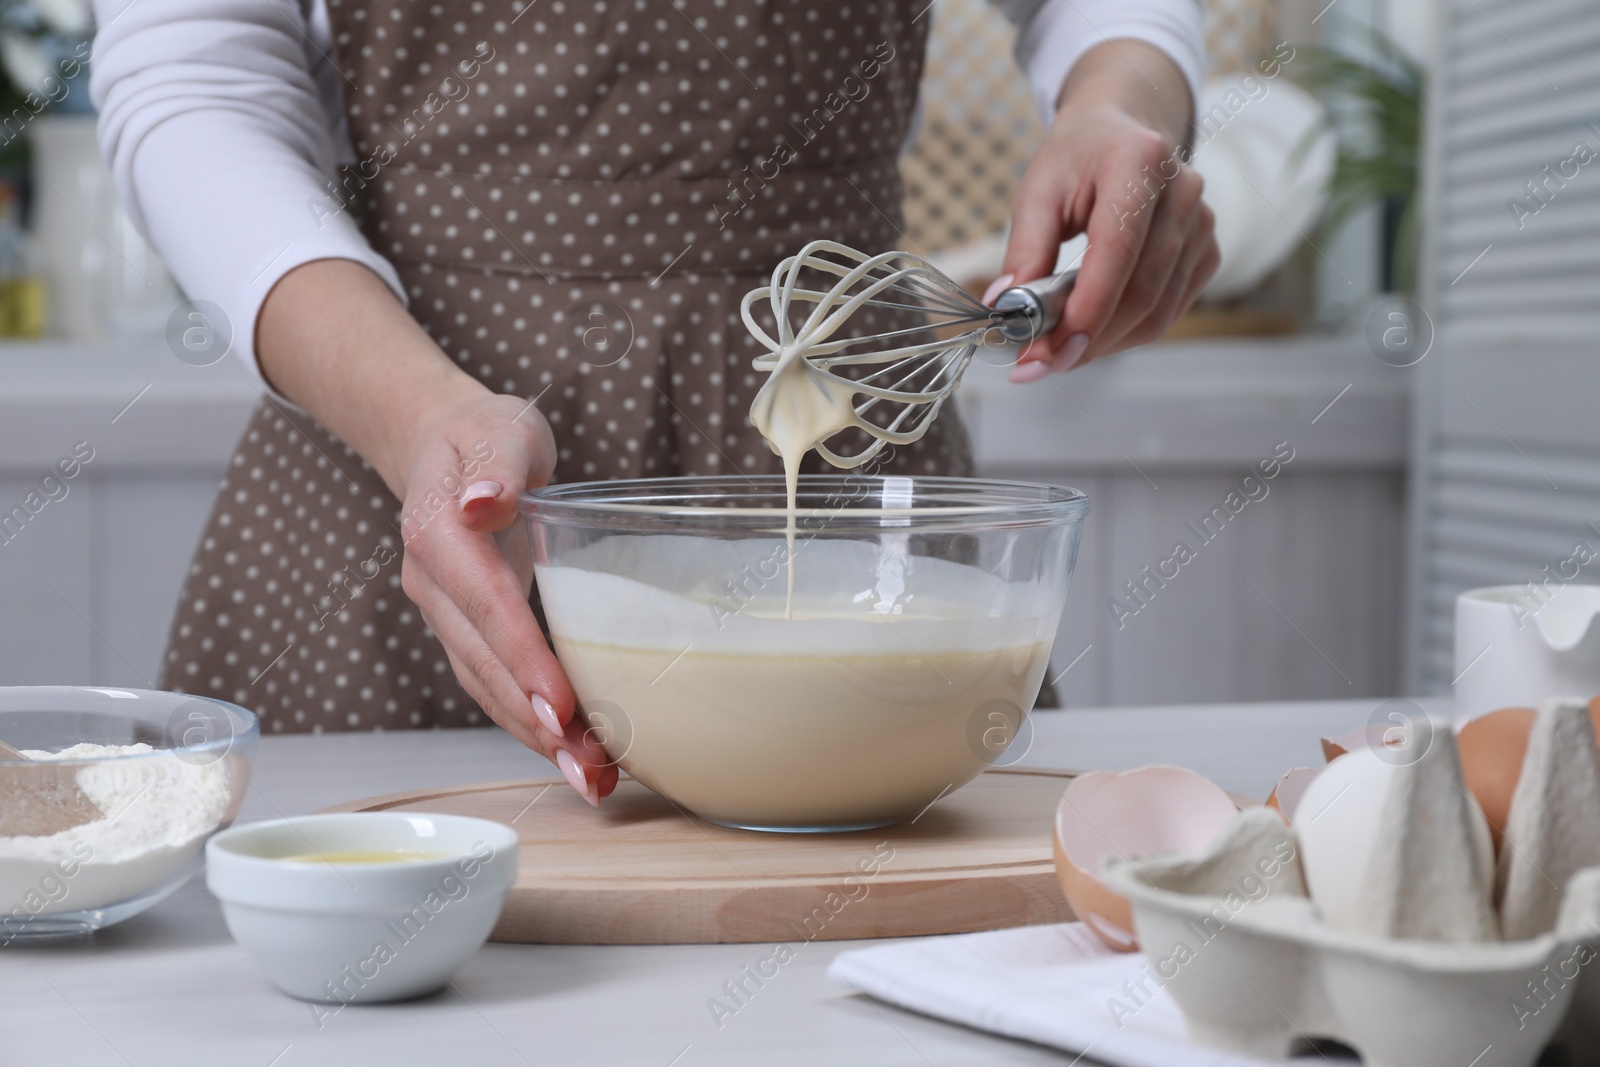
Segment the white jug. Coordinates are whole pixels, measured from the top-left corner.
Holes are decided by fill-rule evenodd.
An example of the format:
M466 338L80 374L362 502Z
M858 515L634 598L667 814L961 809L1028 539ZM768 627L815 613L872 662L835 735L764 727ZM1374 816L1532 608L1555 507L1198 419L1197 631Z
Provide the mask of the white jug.
M1569 584L1550 589L1513 586L1486 587L1461 593L1455 603L1455 707L1460 720L1508 706L1536 707L1549 696L1574 696L1588 700L1600 694L1600 626L1594 623L1600 612L1600 586Z

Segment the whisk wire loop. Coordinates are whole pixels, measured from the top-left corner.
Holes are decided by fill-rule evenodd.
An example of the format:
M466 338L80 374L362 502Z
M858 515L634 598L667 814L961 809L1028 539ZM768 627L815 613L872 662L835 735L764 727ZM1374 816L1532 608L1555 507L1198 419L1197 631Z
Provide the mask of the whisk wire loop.
M834 467L851 468L867 462L889 445L906 446L924 437L943 403L956 388L987 328L996 321L996 314L922 258L898 251L869 255L834 241L818 240L777 264L769 285L749 291L741 301L740 316L751 333L768 351L754 359L754 368L774 373L786 358L804 358L815 370L845 384L863 400L854 405L854 425L869 435L872 442L855 454L843 454L818 441L816 451ZM850 319L867 308L920 315L925 321L875 334L835 336ZM777 326L776 339L756 320L751 308L765 299ZM807 270L839 279L826 290L801 284L801 277ZM879 404L901 405L888 419L873 422L864 417ZM857 379L833 373L839 367L878 367ZM811 307L797 328L795 311L807 305Z

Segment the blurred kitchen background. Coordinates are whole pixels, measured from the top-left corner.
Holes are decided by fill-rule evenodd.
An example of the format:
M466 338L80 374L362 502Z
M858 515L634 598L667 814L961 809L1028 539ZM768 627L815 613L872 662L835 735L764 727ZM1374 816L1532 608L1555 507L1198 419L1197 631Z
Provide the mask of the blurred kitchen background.
M984 475L1062 482L1085 489L1094 504L1051 674L1069 706L1377 696L1450 689L1452 597L1467 586L1595 580L1570 562L1579 543L1600 554L1600 362L1600 164L1600 5L1577 0L1209 0L1210 71L1194 151L1217 217L1224 266L1201 304L1160 344L1024 388L1005 382L1002 353L980 356L960 394ZM85 75L73 76L92 30L80 0L25 0L0 10L0 590L0 683L153 683L179 585L228 456L256 397L244 371L216 340L227 328L197 317L119 210L96 148ZM1037 106L1011 57L1014 31L984 0L937 0L919 135L905 154L910 245L980 292L998 271L1010 196L1041 130ZM93 453L69 481L41 482L73 450Z

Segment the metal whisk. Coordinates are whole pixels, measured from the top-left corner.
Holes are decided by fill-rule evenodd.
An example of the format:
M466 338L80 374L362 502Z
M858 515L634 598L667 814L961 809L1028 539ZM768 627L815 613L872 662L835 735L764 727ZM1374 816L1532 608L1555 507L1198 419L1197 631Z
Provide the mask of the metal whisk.
M852 455L843 455L819 443L814 450L835 467L852 468L867 462L889 445L907 445L921 438L956 387L979 344L1025 343L1054 329L1078 274L1077 268L1004 290L989 308L924 259L898 250L871 256L834 241L814 241L776 266L770 284L745 294L740 314L749 331L770 351L756 358L753 367L771 374L786 354L799 351L812 367L847 385L861 400L854 405L856 425L871 436L871 443ZM834 338L844 323L861 309L870 307L917 313L917 323L882 333ZM779 334L774 339L752 314L753 304L768 300ZM814 305L797 328L790 315L795 304ZM825 284L830 276L838 280L825 288L810 288L801 279L808 270L822 276L810 285ZM836 372L844 367L877 367L856 378ZM887 405L870 421L866 415L880 404Z

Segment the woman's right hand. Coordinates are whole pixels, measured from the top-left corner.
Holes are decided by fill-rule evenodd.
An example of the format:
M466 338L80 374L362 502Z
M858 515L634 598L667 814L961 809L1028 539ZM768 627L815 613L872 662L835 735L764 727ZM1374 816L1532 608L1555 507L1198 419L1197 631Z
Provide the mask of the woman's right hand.
M510 562L494 536L521 523L517 502L522 491L548 483L557 455L549 424L533 404L521 398L492 394L469 379L462 380L457 397L440 402L413 435L404 461L402 586L445 649L458 681L494 720L528 746L556 762L569 783L594 805L616 787L618 771L575 712L575 693L534 618L527 599L532 579L530 560Z

